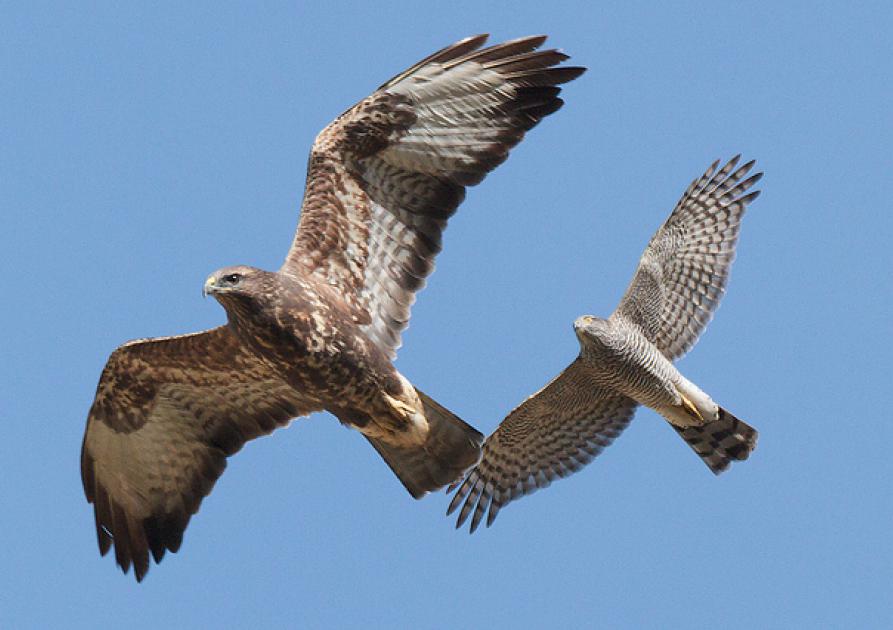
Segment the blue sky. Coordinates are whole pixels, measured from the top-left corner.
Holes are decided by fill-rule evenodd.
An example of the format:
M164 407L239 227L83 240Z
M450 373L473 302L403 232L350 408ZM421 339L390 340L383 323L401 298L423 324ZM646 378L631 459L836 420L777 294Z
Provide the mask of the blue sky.
M887 4L743 3L560 3L399 3L356 8L347 2L227 4L196 2L114 8L109 4L2 3L4 27L0 45L0 203L3 270L0 400L3 415L0 622L2 627L248 627L534 627L602 624L608 627L889 627L893 622L893 559L891 477L891 231L893 13ZM492 32L494 41L542 32L590 71L565 89L566 108L536 128L503 166L471 192L447 231L437 270L417 302L397 365L414 383L488 434L509 410L571 362L578 350L571 323L581 313L608 314L622 294L645 244L689 182L714 160L742 152L767 173L745 223L728 294L704 337L679 367L716 399L762 432L754 457L716 479L653 411L641 410L626 433L585 471L504 509L493 527L470 536L444 517L445 495L413 501L362 438L323 413L249 445L237 456L188 528L180 554L169 556L138 585L97 552L90 509L80 487L78 456L86 414L107 355L126 339L201 330L225 321L219 305L198 295L208 272L235 262L277 269L293 236L310 144L323 125L386 79L444 44L477 32Z

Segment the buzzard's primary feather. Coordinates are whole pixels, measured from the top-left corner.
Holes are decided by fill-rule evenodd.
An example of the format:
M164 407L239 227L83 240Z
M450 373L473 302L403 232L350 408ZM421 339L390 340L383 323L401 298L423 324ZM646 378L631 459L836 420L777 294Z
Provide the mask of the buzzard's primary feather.
M311 276L332 286L367 320L363 329L392 359L396 354L417 291L423 287L441 247L441 233L465 195L465 187L479 183L489 171L498 166L529 129L562 105L557 86L582 74L583 68L555 66L569 57L555 50L535 51L547 39L543 36L523 38L478 51L486 36L476 36L447 47L385 83L378 92L349 109L319 134L312 149L300 224L282 271L297 276Z
M583 68L556 67L568 57L554 50L537 51L546 37L528 37L482 49L486 36L479 34L442 49L398 75L336 119L319 134L311 152L299 226L282 268L276 274L242 266L219 270L205 284L227 311L228 326L193 335L131 342L115 350L104 369L87 422L81 456L83 488L94 509L98 544L103 555L114 545L117 563L126 572L132 564L137 581L148 571L150 553L159 562L166 550L177 551L187 523L224 469L227 458L250 439L266 434L297 416L325 408L366 436L414 498L454 481L479 460L482 435L414 387L392 365L415 295L432 271L447 221L464 198L465 187L479 183L541 119L562 106L558 86L581 75Z
M672 361L692 347L717 308L727 282L744 211L759 192L747 192L762 174L746 177L754 162L736 168L739 158L735 157L719 170L716 163L690 185L670 216L649 242L628 289L613 315L599 326L586 316L575 323L582 353L562 374L511 412L486 440L481 461L460 484L448 508L448 515L460 506L457 528L471 515L470 531L476 530L486 511L488 527L505 504L582 468L627 427L639 403L657 409L716 475L727 469L732 460L745 460L756 445L757 431L714 402L673 368Z

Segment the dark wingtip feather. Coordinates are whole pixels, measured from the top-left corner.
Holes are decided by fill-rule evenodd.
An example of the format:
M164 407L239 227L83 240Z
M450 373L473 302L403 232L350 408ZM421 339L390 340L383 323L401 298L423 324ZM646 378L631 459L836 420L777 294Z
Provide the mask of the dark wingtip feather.
M731 158L723 167L720 172L726 173L732 171L740 160L741 154L739 153Z
M588 70L586 67L578 66L567 66L565 67L557 68L553 69L560 78L556 82L556 84L561 84L569 82L578 78L584 74Z
M485 512L486 512L492 498L492 496L488 489L487 485L485 484L480 497L474 509L470 529L470 533L474 533L477 529Z
M571 58L567 54L554 49L533 51L495 59L484 64L485 68L496 71L504 75L525 72L536 72L561 63Z
M97 518L96 526L98 545L100 554L103 558L108 553L112 544L112 538L104 526L99 523Z
M530 53L540 47L547 38L544 34L514 39L479 50L469 52L463 56L452 59L445 67L449 68L469 61L485 64L490 61L504 59L516 55Z
M746 205L752 202L761 194L762 190L756 190L738 199L739 203Z
M451 500L446 511L446 516L450 516L458 507L461 503L463 498L467 495L467 490L466 486L468 485L469 479L465 479L458 491ZM452 491L458 484L453 484L448 491ZM457 522L457 528L460 526Z
M144 520L143 526L151 553L156 563L160 563L165 554L166 549L163 536L159 526L158 518L153 516Z
M434 61L440 61L451 60L477 49L486 43L490 36L490 33L479 33L479 34L468 36L444 47L417 63L416 67Z
M486 527L490 527L494 521L500 510L502 506L501 501L494 497L489 509L486 523Z
M548 38L548 35L544 34L534 34L536 35L523 36L510 41L521 43L519 42L526 42L530 44L533 49L539 48Z
M750 177L739 185L744 189L748 188L761 180L764 174L763 172L758 172Z
M142 562L138 563L134 562L134 575L137 582L138 583L142 582L149 569L148 560L144 563Z
M480 48L489 38L489 34L472 35L447 46L426 57L407 69L391 78L382 84L378 89L382 90L392 86L410 76L426 65L432 63L442 63L456 59Z
M477 471L472 471L471 475L462 481L461 485L454 484L451 490L456 488L456 492L447 508L446 515L451 515L461 504L461 509L456 519L455 529L461 528L470 517L469 534L473 534L484 520L484 515L486 514L486 527L490 526L501 508L502 504L490 482L487 482L477 474Z
M476 482L472 488L468 496L465 500L458 516L458 524L461 525L467 520L473 508L477 503L480 497L480 491L479 484Z
M131 565L131 557L129 541L129 532L126 517L121 506L114 502L112 504L112 514L114 526L115 538L114 544L116 561L118 565L126 575Z

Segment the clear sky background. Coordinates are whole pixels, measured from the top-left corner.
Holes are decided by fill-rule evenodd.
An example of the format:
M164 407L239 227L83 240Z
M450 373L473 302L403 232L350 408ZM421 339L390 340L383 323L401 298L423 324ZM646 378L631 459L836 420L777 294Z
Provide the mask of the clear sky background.
M893 13L888 3L616 3L363 3L166 3L157 7L0 2L0 251L3 273L0 295L1 517L0 627L24 627L492 627L889 627L893 622L893 500L891 496L893 279L891 184L893 146ZM747 214L727 296L707 332L679 367L716 399L761 431L752 459L716 479L655 413L641 409L623 437L581 473L506 508L490 530L454 532L443 493L414 502L362 437L321 413L249 445L237 456L188 528L180 554L167 556L140 585L99 554L77 464L84 423L101 369L112 349L128 339L201 330L224 322L223 309L199 292L209 271L236 262L277 269L293 236L310 145L322 126L389 77L442 46L476 32L491 32L495 41L541 32L590 71L565 89L566 107L534 130L506 163L470 194L448 229L437 270L417 302L397 365L414 383L488 434L509 410L564 368L579 351L571 323L582 313L608 315L626 287L643 248L691 180L715 159L741 152L764 169L763 194Z

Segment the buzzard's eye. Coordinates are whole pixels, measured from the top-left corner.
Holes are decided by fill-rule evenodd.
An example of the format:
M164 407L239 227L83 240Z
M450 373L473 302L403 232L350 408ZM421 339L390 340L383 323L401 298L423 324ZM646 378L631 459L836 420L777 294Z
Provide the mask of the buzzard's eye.
M224 283L228 285L234 285L238 284L241 279L241 274L230 274L223 277Z

